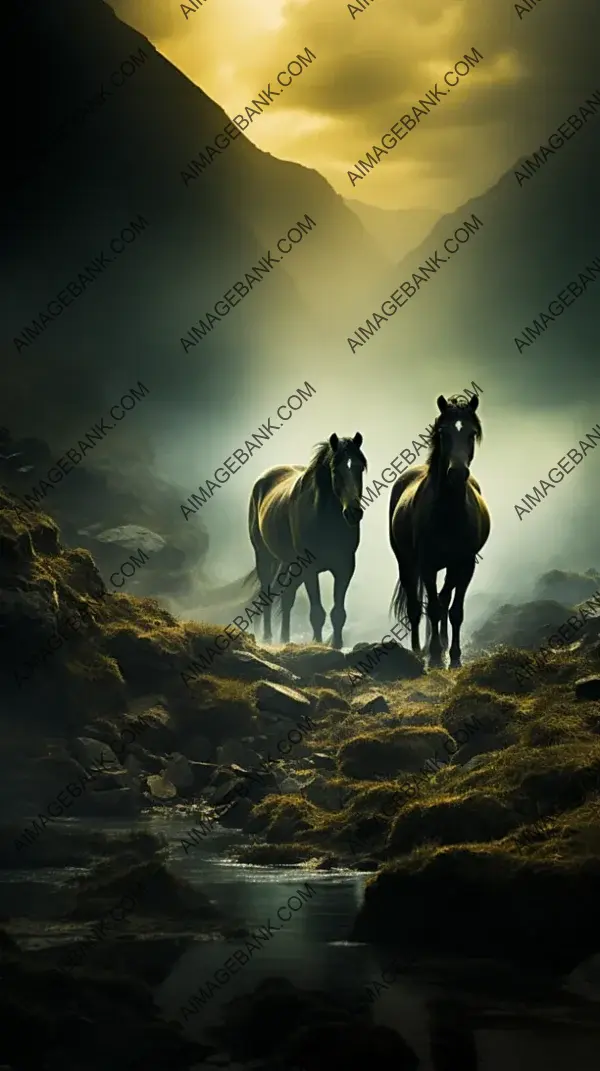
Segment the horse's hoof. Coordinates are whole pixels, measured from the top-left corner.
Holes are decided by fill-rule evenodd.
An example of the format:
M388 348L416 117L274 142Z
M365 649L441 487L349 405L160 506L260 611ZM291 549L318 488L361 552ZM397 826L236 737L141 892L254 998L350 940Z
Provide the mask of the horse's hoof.
M337 650L341 650L343 645L341 639L336 639L338 638L333 637L330 643L330 645L333 649Z
M449 668L452 669L458 669L462 668L462 665L460 657L459 658L450 660L450 664Z

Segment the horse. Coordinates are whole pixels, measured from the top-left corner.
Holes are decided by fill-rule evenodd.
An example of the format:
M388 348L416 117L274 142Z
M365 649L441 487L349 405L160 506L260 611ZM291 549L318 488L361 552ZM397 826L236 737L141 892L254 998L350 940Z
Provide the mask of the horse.
M331 645L338 650L343 646L342 631L347 617L344 605L346 593L355 569L355 557L360 538L360 523L364 512L360 504L363 474L367 468L367 461L361 450L363 439L358 431L353 438L340 438L333 432L328 441L317 444L309 466L283 465L272 467L260 476L252 488L248 515L249 533L255 554L256 566L250 575L259 582L262 590L267 590L284 564L292 561L295 555L307 549L316 555L316 562L303 570L281 594L281 643L289 643L291 612L298 588L304 583L310 602L310 619L314 642L321 643L326 614L321 602L318 574L328 571L334 576L334 604L330 615L333 628ZM264 641L271 641L271 603L264 609Z
M490 515L478 482L469 472L476 444L482 442L482 428L477 412L479 397L474 395L466 404L441 395L436 399L439 412L429 436L429 454L425 464L411 468L398 477L392 488L389 511L389 539L398 564L399 576L392 599L391 608L397 619L406 614L410 623L413 653L420 654L419 631L424 586L427 597L430 667L443 666L442 655L448 645L448 615L452 626L452 642L450 648L450 667L459 668L461 664L460 631L464 616L464 598L474 572L476 555L488 540L491 524ZM444 584L438 595L437 571L446 569Z

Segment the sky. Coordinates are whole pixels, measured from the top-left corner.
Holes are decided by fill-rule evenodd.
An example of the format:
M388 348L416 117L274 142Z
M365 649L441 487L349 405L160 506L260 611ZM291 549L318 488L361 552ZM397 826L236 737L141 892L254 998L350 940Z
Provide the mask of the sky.
M231 116L238 114L270 81L274 89L277 74L307 46L317 57L270 108L244 132L262 150L319 170L341 195L383 208L451 210L493 185L523 155L531 153L554 127L563 102L575 103L591 91L581 72L592 69L590 53L597 14L585 0L541 0L531 9L503 0L375 0L360 13L339 0L203 0L202 6L186 14L175 0L113 0L111 5L121 18L146 35L160 51ZM485 57L445 100L364 179L352 185L347 172L453 65L474 47Z

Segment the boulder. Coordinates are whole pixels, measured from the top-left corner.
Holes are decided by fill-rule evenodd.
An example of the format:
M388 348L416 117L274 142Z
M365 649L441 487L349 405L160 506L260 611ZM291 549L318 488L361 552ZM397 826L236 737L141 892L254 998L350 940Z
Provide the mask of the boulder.
M591 676L578 679L575 683L575 693L578 700L596 700L600 699L600 677L596 676Z
M600 953L595 953L578 965L567 977L564 983L564 988L569 992L596 1002L600 1002Z
M575 606L592 597L600 586L600 574L593 568L583 574L558 570L552 570L542 575L537 579L533 592L534 599L541 600L552 600L567 606Z
M108 745L101 741L94 738L81 736L83 737L77 737L71 742L70 750L76 760L86 767L97 764L98 768L103 761L106 766L118 767L119 763L113 750Z
M334 770L336 767L336 763L334 758L327 754L319 752L314 752L312 755L312 764L316 769L327 770Z
M302 790L302 794L309 802L322 809L333 812L339 810L339 788L334 786L321 775L317 775L312 780L305 784Z
M226 1044L233 1060L240 1060L245 1068L286 1068L290 1071L329 1071L337 1066L347 1071L363 1071L367 1066L382 1071L414 1071L420 1065L416 1055L398 1033L389 1027L375 1026L364 1016L359 1022L356 1012L356 1002L328 990L302 990L284 977L269 977L260 981L253 992L234 998L225 1006L221 1022L214 1032L215 1041Z
M510 699L500 697L492 692L474 687L467 689L452 697L443 709L440 716L441 723L456 739L460 746L467 741L459 739L458 733L466 732L470 723L478 727L479 731L494 736L501 733L510 723L519 710L518 704Z
M185 744L185 751L189 759L198 762L211 762L215 760L215 748L212 742L206 737L200 734L196 734L186 739Z
M287 669L267 659L260 657L252 652L239 650L229 650L228 655L228 671L232 670L239 679L247 681L256 681L263 680L283 685L288 684L293 684L299 681L299 677Z
M389 642L385 644L363 643L355 645L354 649L346 655L346 666L351 674L351 682L355 684L357 676L368 683L369 679L384 681L391 681L417 678L425 674L423 660L396 642Z
M301 794L303 790L303 785L297 780L292 777L286 776L281 779L278 784L279 793L283 795L288 794L292 795Z
M489 650L496 646L505 645L534 650L546 644L549 638L560 626L564 625L571 612L568 606L556 601L547 599L517 604L505 604L492 614L482 627L474 632L471 643L475 651Z
M470 843L480 843L501 839L522 824L522 818L496 797L475 791L469 795L452 797L430 803L417 801L402 808L395 820L388 839L388 848L395 854L408 853L426 842L433 842L443 845Z
M409 729L399 728L389 730L376 737L359 736L344 743L340 748L338 754L338 764L344 776L362 780L388 779L397 777L401 773L418 772L426 761L433 758L438 752L446 762L455 749L455 744L450 735L444 729ZM443 746L447 741L449 746L447 751Z
M385 697L381 694L377 694L359 706L359 712L365 714L389 713L390 709L389 705Z
M296 721L306 715L310 715L312 708L312 701L299 691L278 683L262 682L258 685L256 692L256 700L258 709L282 714Z
M179 790L191 788L194 783L194 776L188 760L185 756L177 752L173 752L163 772L163 777L172 784Z
M114 818L124 818L140 815L142 801L141 793L128 786L91 792L86 796L85 815L91 817Z
M488 755L503 749L516 741L516 736L506 733L501 740L496 736L481 732L473 735L456 753L450 760L453 764L465 767L476 758L483 758Z
M161 775L150 775L147 779L148 789L152 796L160 800L165 800L174 798L177 794L175 786Z
M253 767L259 765L260 761L260 757L255 749L245 742L241 740L232 739L227 741L217 748L216 760L219 765L228 766L226 765L236 764L242 767Z
M289 644L278 652L277 656L281 663L294 673L305 679L312 679L315 674L325 674L332 671L343 670L346 662L345 655L340 651L323 644L312 644L303 645Z

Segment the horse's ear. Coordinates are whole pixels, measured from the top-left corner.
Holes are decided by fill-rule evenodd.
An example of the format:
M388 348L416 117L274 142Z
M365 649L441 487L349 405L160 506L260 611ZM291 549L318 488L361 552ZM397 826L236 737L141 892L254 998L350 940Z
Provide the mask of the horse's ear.
M361 448L363 442L363 438L360 432L357 432L354 437L353 441L356 446L360 449L360 446Z
M469 405L473 411L476 411L478 407L479 402L479 398L478 395L474 395L469 401Z
M333 451L336 452L339 445L339 440L337 434L334 433L330 436L329 443Z
M437 399L437 405L439 409L440 413L444 413L447 409L449 404L443 395L440 395Z

